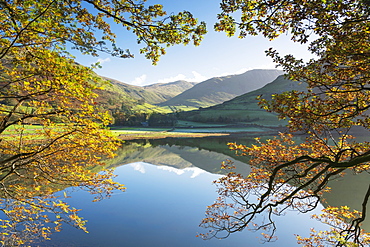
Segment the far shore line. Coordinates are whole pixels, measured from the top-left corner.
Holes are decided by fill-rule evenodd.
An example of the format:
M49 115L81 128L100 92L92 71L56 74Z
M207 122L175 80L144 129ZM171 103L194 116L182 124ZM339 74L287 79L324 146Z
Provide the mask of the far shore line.
M156 139L175 138L195 138L212 137L230 136L230 133L192 133L172 132L144 132L140 133L119 134L118 137L121 140L125 140L146 139Z
M222 131L206 132L202 132L200 128L198 133L195 127L192 131L186 132L187 131L181 132L176 132L176 131L160 129L156 130L152 129L148 130L143 129L137 130L139 129L133 130L112 130L119 139L125 141L125 140L146 139L154 139L177 138L208 138L217 137L238 136L243 136L241 135L250 136L258 136L262 133L266 134L267 133L276 134L280 130L271 128L265 128L264 131L259 130L252 130L248 131L244 130L230 131L226 131L227 127Z

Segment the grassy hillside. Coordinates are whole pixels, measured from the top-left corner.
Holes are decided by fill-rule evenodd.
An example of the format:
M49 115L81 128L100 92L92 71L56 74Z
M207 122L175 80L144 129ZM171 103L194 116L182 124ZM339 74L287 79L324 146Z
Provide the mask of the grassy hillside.
M155 115L161 117L166 118L163 114L181 111L192 110L196 108L188 107L178 107L166 106L162 107L153 104L155 103L162 102L180 93L196 84L191 82L182 81L178 81L170 83L156 84L144 87L129 85L113 79L102 77L103 90L99 90L95 91L99 94L98 102L100 108L104 111L108 110L113 118L114 119L113 124L116 125L140 126L144 122L150 121L150 124L154 124L152 117Z
M194 111L179 113L179 119L200 122L209 122L232 123L245 123L262 125L267 126L277 126L286 124L282 121L278 121L276 115L265 111L258 106L258 102L256 98L259 95L266 99L270 99L272 94L280 93L285 91L296 90L305 90L305 85L298 82L291 81L284 78L284 76L280 76L272 82L259 89L242 95L218 105Z
M116 90L121 91L135 99L141 102L145 102L149 104L157 104L165 101L170 99L192 87L197 83L192 82L182 81L178 81L170 83L155 84L143 87L131 85L109 78L103 77L108 81L115 86Z
M152 104L160 103L168 100L178 95L191 88L198 83L194 82L189 82L182 80L181 80L169 83L159 83L146 86L142 87L147 91L152 92L156 94L161 98L165 100L156 102L152 102Z
M111 83L115 88L115 90L119 91L142 103L145 102L151 104L162 102L165 100L162 96L154 92L149 91L144 89L143 87L131 85L115 80L110 78L104 77L104 79L105 79Z
M282 71L278 70L251 70L239 75L231 75L229 76L212 78L200 83L167 101L159 104L161 106L177 106L202 107L207 107L222 103L235 97L262 87L273 80L278 76L282 74Z
M132 95L133 90L126 90L122 87L108 80L109 81L103 82L103 90L97 90L96 92L99 96L97 101L98 101L100 107L105 110L116 111L116 110L125 111L129 109L133 111L148 112L156 111L157 112L171 112L170 110L166 110L163 108L147 103L143 100L137 98ZM136 86L127 85L130 87L135 88Z

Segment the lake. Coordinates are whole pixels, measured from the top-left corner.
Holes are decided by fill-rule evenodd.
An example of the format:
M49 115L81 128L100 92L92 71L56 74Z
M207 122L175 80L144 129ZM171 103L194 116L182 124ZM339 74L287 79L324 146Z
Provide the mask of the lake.
M195 236L199 233L205 233L206 229L200 228L199 224L203 217L206 207L214 202L217 197L216 187L212 182L221 176L224 171L220 169L221 162L227 159L234 160L238 171L245 174L249 172L248 160L244 157L236 156L233 152L228 150L226 144L229 140L222 138L204 138L196 139L143 140L127 142L119 152L116 158L108 162L111 167L115 167L116 180L122 183L127 187L127 191L114 194L111 198L98 202L91 202L93 198L90 194L82 191L71 191L72 198L66 199L72 206L81 209L80 215L88 220L87 226L89 234L69 226L64 226L62 231L52 235L52 240L44 242L41 246L100 246L104 247L135 246L259 246L273 247L278 246L297 246L294 234L305 236L309 235L310 228L327 229L326 226L310 218L310 214L300 214L296 212L288 212L285 216L277 217L278 241L262 244L260 232L246 231L235 233L226 239L203 240ZM334 204L344 197L332 194L329 201ZM253 138L245 138L241 143L253 143Z

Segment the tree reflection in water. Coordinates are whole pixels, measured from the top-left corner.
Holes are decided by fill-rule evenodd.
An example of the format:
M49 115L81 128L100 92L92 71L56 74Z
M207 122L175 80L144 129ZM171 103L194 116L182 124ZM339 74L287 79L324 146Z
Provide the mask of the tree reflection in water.
M186 169L195 166L215 174L228 174L228 169L221 169L221 160L232 159L237 163L237 171L247 176L250 171L250 167L237 160L247 161L246 157L235 156L232 151L227 150L226 145L228 139L211 139L189 139L155 140L135 142L127 142L122 149L118 150L117 155L114 159L106 161L106 167L111 168L139 161L143 161L160 166L169 166L175 169ZM56 186L52 188L40 187L38 191L31 188L34 198L27 198L23 203L19 202L15 203L11 199L3 200L3 206L2 211L7 213L9 217L13 217L13 220L6 222L4 217L1 223L9 227L3 229L4 235L3 239L9 246L16 246L13 236L25 241L34 239L40 237L48 236L51 230L45 227L56 225L60 230L60 224L54 224L58 222L68 222L73 224L69 215L63 209L67 204L61 204L64 199L63 193L57 193L60 197L53 193L57 191L63 190L66 186ZM347 193L341 188L337 189L337 185L334 182L331 186L333 192L323 195L327 200L326 206L330 205L334 206L343 205L337 200L350 200L353 204L363 199L354 197L360 193L354 188ZM43 208L32 207L32 204L38 203L40 206L40 201L44 201ZM10 215L15 210L23 215ZM225 154L216 153L222 149ZM60 219L54 216L59 214ZM181 143L187 146L180 146ZM233 157L226 155L227 154L233 155ZM68 210L75 210L69 207ZM88 219L94 216L87 216ZM251 143L254 138L250 138ZM47 221L46 217L51 217ZM16 184L15 180L12 184ZM354 185L358 189L359 186ZM342 179L349 179L345 177ZM281 221L278 226L282 224Z

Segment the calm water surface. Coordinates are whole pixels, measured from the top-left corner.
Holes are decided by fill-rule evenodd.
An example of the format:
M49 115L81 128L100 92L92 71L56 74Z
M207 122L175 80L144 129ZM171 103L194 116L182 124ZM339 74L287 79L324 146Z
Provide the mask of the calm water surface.
M326 228L307 215L290 212L285 216L277 218L277 235L279 239L275 242L262 244L260 238L260 232L245 231L231 235L229 238L221 240L216 239L204 240L196 237L197 233L205 233L206 230L198 226L204 215L206 207L214 202L217 197L216 188L212 182L221 176L219 167L221 162L227 158L234 159L226 154L200 148L201 144L195 140L196 146L164 145L158 143L148 142L138 144L134 143L127 144L117 158L113 160L111 166L116 168L115 172L118 176L116 180L126 185L128 191L114 194L111 198L98 202L91 202L93 198L90 194L82 191L72 192L68 202L74 207L82 209L79 215L89 220L87 226L89 233L85 233L72 227L64 226L62 232L53 234L51 241L44 242L43 246L100 246L104 247L135 246L226 246L264 246L268 247L283 246L297 246L294 234L308 236L310 228L315 226L319 229ZM240 160L235 162L239 170L248 173L249 167ZM214 142L213 150L218 150L218 144ZM224 141L219 142L224 147Z

